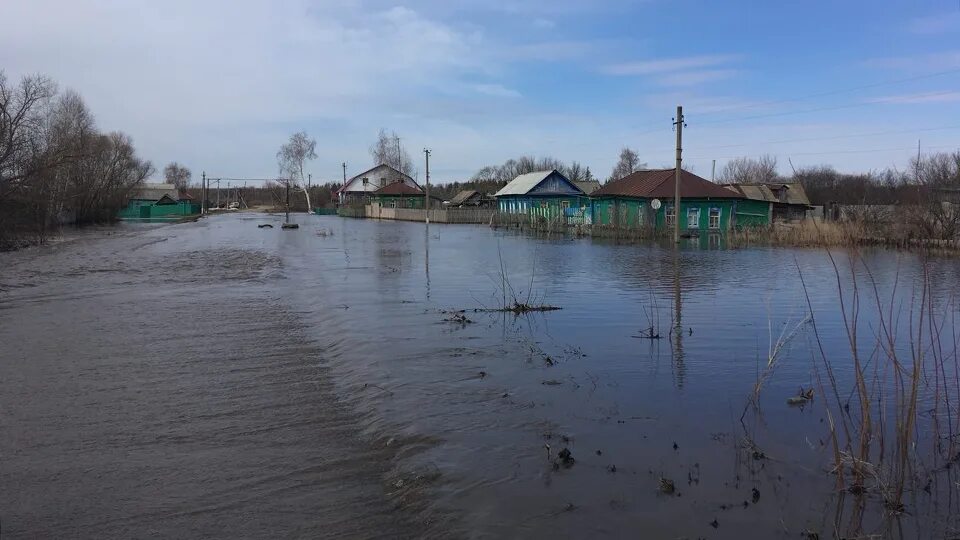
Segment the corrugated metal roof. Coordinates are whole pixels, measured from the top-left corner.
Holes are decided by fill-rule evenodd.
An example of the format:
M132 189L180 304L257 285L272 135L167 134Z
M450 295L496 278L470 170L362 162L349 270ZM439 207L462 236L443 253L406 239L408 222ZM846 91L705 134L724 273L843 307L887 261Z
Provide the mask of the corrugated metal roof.
M374 192L375 195L424 195L423 191L418 188L408 185L403 182L394 182L383 187Z
M398 180L402 180L405 183L419 188L419 184L413 178L401 172L387 164L380 164L352 177L340 188L335 193L355 193L359 192L372 193L383 187ZM368 178L368 183L363 183L362 181L364 177Z
M779 203L810 206L810 202L801 183L797 182L782 183L746 184L728 184L724 186L741 194L748 199Z
M457 206L462 204L475 195L479 195L479 192L475 190L460 190L449 202L449 206Z
M174 201L178 200L178 192L173 184L155 184L145 183L140 186L133 194L130 199L157 201L167 194Z
M637 171L618 180L609 182L590 195L594 197L605 196L620 196L646 198L661 198L668 199L675 196L675 169L661 169ZM680 181L680 190L681 198L744 198L739 193L709 181L685 170L681 170Z
M574 181L573 183L579 188L586 194L589 195L598 190L601 186L600 182L596 180L590 180L586 181Z
M534 188L556 170L548 170L546 171L537 171L520 175L498 191L494 196L498 197L506 195L524 195Z

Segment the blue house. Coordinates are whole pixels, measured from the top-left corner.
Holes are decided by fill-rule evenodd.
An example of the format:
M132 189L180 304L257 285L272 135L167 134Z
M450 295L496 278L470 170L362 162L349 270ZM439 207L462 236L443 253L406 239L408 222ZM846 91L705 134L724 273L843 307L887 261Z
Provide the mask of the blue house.
M495 194L497 201L499 212L505 214L519 214L528 215L533 218L541 218L547 220L553 220L562 218L573 209L585 208L589 206L589 198L578 186L556 170L532 172L520 175L506 185Z

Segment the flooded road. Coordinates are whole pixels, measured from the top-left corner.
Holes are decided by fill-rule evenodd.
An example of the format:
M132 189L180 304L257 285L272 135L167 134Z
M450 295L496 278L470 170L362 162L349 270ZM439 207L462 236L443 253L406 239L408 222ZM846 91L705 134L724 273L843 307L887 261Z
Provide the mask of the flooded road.
M558 237L538 237L479 226L445 226L300 215L298 231L281 231L279 216L234 214L178 225L117 227L44 248L0 255L0 523L4 537L505 537L796 538L811 531L830 539L858 519L861 534L875 532L900 538L940 538L957 527L957 488L952 480L908 495L908 512L895 520L856 505L831 479L823 409L786 407L785 399L818 384L812 350L835 359L835 376L845 390L852 382L848 334L838 302L838 278L825 251L774 249L733 250L627 245ZM921 287L925 267L914 255L880 251L863 254L878 295L906 305ZM955 313L960 267L953 259L932 259L927 266L937 313ZM777 339L784 341L774 373L762 385L759 416L742 414ZM563 308L524 315L489 311L515 299ZM849 261L837 254L840 282L850 283ZM816 333L805 323L808 297L816 316ZM866 333L876 314L865 306L860 315ZM946 337L958 333L953 323L940 329ZM744 453L744 439L758 446ZM556 457L565 448L574 460Z

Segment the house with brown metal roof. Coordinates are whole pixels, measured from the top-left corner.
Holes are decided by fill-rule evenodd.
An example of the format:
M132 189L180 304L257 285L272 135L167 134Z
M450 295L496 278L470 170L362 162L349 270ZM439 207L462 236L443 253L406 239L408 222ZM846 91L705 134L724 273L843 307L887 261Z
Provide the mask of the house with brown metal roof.
M758 183L724 184L725 187L742 195L748 200L760 203L757 207L758 210L764 207L768 215L768 222L779 221L791 221L805 219L812 209L810 202L801 183L797 182L790 183Z
M417 186L413 186L402 181L396 181L385 186L373 192L371 196L371 202L379 203L382 208L409 208L424 209L426 197L424 191ZM439 208L442 202L438 197L431 196L431 208Z
M367 202L375 192L391 184L399 182L420 190L419 184L410 176L387 164L380 164L349 179L335 193L339 205L347 204L353 202Z
M631 229L670 230L679 216L681 229L688 234L695 234L726 231L737 224L738 203L746 199L743 195L684 170L680 173L680 191L681 199L679 211L675 207L675 169L639 170L618 180L609 182L591 194L592 225Z

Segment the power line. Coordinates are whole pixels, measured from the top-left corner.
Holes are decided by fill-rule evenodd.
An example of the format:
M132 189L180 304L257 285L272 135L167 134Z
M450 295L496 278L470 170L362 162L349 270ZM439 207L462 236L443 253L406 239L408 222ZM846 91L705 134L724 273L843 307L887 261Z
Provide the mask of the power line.
M720 124L775 117L816 112L836 110L882 104L887 102L879 101L869 101L860 103L823 107L793 111L788 111L733 118L701 122L698 122L694 125L707 125ZM926 94L925 97L933 97L948 94L952 94L956 90L948 90L934 93Z
M747 109L769 105L801 101L814 98L840 94L861 90L931 78L952 74L960 73L960 68L909 77L878 82L865 85L810 94L803 96L773 100L762 102L729 107L705 113L700 117L708 116L730 111Z
M908 147L906 148L880 148L852 150L839 150L819 152L795 152L783 153L792 156L819 155L844 154L866 153L881 152L887 152L914 151L915 147ZM744 157L749 157L754 154L747 155L725 156L699 157L686 157L686 159L691 160L726 159L734 159ZM924 148L932 149L943 148L955 148L960 147L960 145L936 145L932 146L925 146Z
M929 128L923 128L896 130L891 130L868 133L864 133L832 136L799 138L770 141L766 141L756 144L735 144L727 145L699 146L697 150L717 149L734 148L739 147L800 142L835 140L849 138L866 137L893 134L913 133L924 132L960 129L960 125Z

